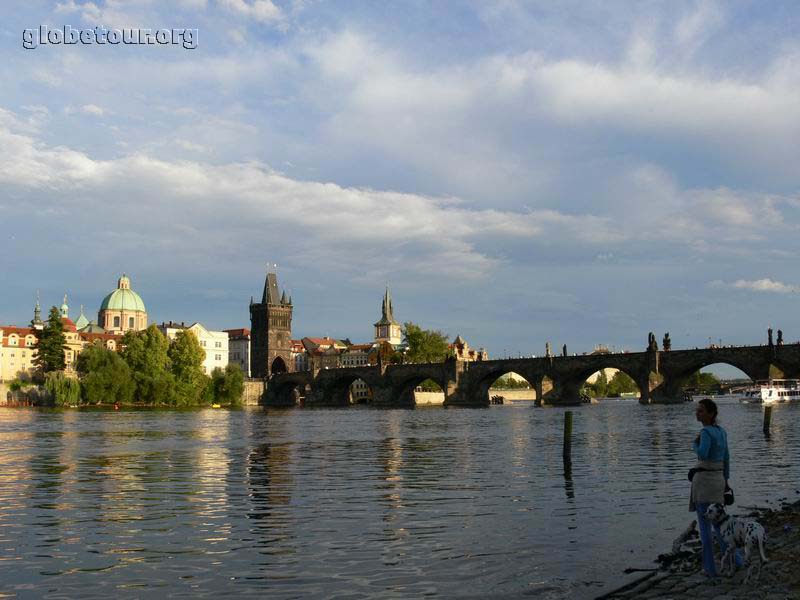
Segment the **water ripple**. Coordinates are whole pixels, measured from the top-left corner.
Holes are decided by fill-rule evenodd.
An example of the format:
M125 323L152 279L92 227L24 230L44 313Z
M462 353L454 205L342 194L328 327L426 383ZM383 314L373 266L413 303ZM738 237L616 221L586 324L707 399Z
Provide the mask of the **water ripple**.
M563 462L561 440L563 410L511 406L485 410L127 411L0 409L0 463L5 478L0 489L0 595L31 595L54 598L127 596L210 597L225 593L246 597L297 598L496 597L589 598L622 579L625 566L646 566L690 520L686 471L692 460L690 443L698 429L690 405L644 407L634 403L616 402L576 408L571 465ZM791 460L800 444L800 406L777 407L771 437L763 437L759 409L730 403L721 408L731 442L733 482L740 505L767 505L795 493L800 464Z

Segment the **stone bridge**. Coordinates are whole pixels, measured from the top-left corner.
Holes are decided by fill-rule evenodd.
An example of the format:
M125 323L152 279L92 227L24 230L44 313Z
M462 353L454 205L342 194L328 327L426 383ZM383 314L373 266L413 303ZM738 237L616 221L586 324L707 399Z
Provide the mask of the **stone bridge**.
M347 406L350 401L349 386L360 378L370 387L372 405L387 407L410 407L414 405L414 388L427 379L435 381L444 392L446 406L486 406L489 401L489 388L498 377L514 372L526 378L536 392L536 398L544 404L569 405L581 403L579 391L589 376L602 369L615 368L629 375L639 386L641 404L682 402L681 386L690 375L702 368L717 363L726 363L741 370L754 380L774 378L800 378L800 343L777 346L751 346L662 351L653 350L635 353L614 353L533 358L517 358L472 362L457 362L454 358L438 363L365 366L276 374L268 380L262 403L268 406L295 406L302 397L307 406Z

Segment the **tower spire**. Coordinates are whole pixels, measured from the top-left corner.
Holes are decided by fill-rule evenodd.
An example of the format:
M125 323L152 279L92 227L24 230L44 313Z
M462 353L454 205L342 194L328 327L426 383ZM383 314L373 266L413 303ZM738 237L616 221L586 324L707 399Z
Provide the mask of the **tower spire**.
M37 290L36 298L36 302L34 310L34 317L32 323L33 328L38 329L43 329L43 323L41 319L41 314L40 299L39 290Z

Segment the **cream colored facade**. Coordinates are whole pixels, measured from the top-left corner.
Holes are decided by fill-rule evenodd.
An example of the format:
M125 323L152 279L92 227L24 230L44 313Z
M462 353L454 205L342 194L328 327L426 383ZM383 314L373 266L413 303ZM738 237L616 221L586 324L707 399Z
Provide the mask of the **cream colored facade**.
M34 360L37 352L36 348L38 341L34 330L30 328L10 327L0 327L0 381L11 381L23 374L30 373L35 369ZM64 352L66 372L73 373L79 353L90 344L101 345L110 350L114 351L119 349L119 336L112 334L101 334L81 333L76 330L72 321L63 317L65 343Z
M210 375L215 368L224 369L229 363L229 337L227 332L207 330L201 323L195 323L190 326L170 322L161 324L158 328L168 339L172 340L176 338L178 331L185 330L191 331L197 338L206 355L203 363L204 373Z
M0 329L0 381L10 381L16 378L19 374L31 371L34 367L33 362L36 352L37 339L31 328L6 327Z

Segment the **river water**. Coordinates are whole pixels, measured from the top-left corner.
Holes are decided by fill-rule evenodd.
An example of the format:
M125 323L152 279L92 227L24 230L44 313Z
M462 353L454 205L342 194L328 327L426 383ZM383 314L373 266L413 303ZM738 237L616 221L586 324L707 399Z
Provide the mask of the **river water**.
M480 409L373 410L369 409L142 411L0 409L0 596L69 598L265 596L272 598L521 597L546 598L592 598L634 577L621 573L627 567L648 567L689 522L687 469L693 461L690 443L698 431L692 405L642 406L631 400L575 407L571 473L565 473L562 452L563 408L532 408L528 403ZM775 407L770 438L762 434L762 408L732 403L721 405L722 422L729 432L737 505L777 506L782 498L796 499L800 478L800 405Z

